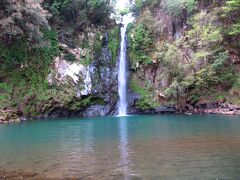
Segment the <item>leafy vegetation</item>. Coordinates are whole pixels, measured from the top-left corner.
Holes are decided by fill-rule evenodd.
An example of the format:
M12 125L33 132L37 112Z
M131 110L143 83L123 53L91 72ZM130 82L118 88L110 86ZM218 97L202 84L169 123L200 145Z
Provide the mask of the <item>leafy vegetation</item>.
M42 35L42 31L43 29L47 29L51 28L49 27L47 19L49 15L48 11L44 10L41 5L41 0L36 1L34 0L25 1L21 2L22 1L3 0L1 3L0 10L2 13L0 17L0 30L1 28L0 37L2 42L6 43L10 43L18 39L22 39L22 38L26 39L30 43L34 44L38 43L41 39Z
M154 101L153 90L150 86L143 87L139 86L138 82L136 80L132 79L130 82L130 87L132 90L140 95L140 99L136 102L136 106L140 109L143 110L147 110L152 109L159 106L160 105L159 103Z
M84 31L84 29L92 24L99 25L106 25L108 22L110 14L112 9L107 0L72 0L74 1L66 0L46 0L44 4L45 8L47 8L52 14L52 21L56 21L60 24L67 23L72 26L75 30L80 30Z
M133 62L132 64L134 68L140 64L140 63L147 64L151 63L151 58L147 55L150 53L153 40L150 33L149 32L143 24L140 24L138 25L132 29L132 37L131 35L127 36L129 37L130 47L131 47L130 52L130 58Z
M238 100L237 88L233 88L237 83L238 65L232 64L232 58L236 59L239 58L239 36L238 32L239 12L239 0L228 0L225 5L218 3L209 2L203 4L206 6L205 10L197 10L197 4L195 0L175 1L170 0L156 1L152 0L146 8L142 8L136 22L131 28L129 35L130 40L130 50L131 65L133 66L141 81L148 82L150 77L149 70L154 77L151 81L153 84L153 91L160 90L169 101L182 102L182 101L195 103L203 96L209 96L213 97L214 92L219 95L211 99L216 101L221 100L233 102L230 97L234 95ZM145 61L140 56L150 57L151 61ZM148 42L148 37L152 37L152 42ZM161 85L157 85L156 80L160 80ZM174 30L170 29L173 23ZM184 26L184 33L181 32ZM172 30L172 35L168 32ZM142 66L137 65L142 62ZM164 11L158 10L162 8ZM178 21L181 21L181 26Z
M118 52L120 41L120 29L118 26L114 28L109 32L109 39L108 46L110 50L112 53L112 58L115 63L117 59Z
M64 59L71 62L76 61L76 56L74 54L68 53L64 55Z
M2 52L4 52L1 57L4 66L0 66L5 69L1 69L2 73L1 79L4 79L7 84L3 83L2 85L4 90L1 93L1 100L5 102L7 101L11 101L11 106L19 106L21 101L28 96L31 96L36 93L47 89L48 85L46 78L49 72L49 66L52 62L54 57L59 53L59 50L55 31L45 31L43 36L44 38L44 45L36 48L32 49L27 48L27 44L25 40L17 41L9 46L1 45ZM7 108L10 104L2 104Z
M106 31L106 27L111 27L115 23L109 18L112 10L108 0L38 0L20 1L4 0L0 6L1 13L0 18L0 65L0 109L7 109L15 108L19 115L30 116L37 116L52 111L59 106L63 106L70 109L80 109L97 102L102 103L101 98L100 100L95 97L90 97L80 98L76 93L82 89L83 85L80 76L78 83L72 84L72 80L60 83L55 79L50 78L57 76L53 68L57 60L61 58L72 62L78 60L82 64L88 66L93 58L93 56L97 56L100 52L102 47L102 34ZM109 46L113 57L116 58L118 49L119 39L119 28L114 28L110 31Z
M231 24L229 29L228 30L228 34L234 36L239 36L240 34L240 4L240 0L227 0L226 3L226 4L223 8L222 6L223 12L223 13L222 17L227 18L229 18L231 20Z
M190 14L191 14L195 8L196 6L196 1L194 0L163 0L162 5L162 6L166 12L172 16L177 17L182 14L185 9L189 15Z

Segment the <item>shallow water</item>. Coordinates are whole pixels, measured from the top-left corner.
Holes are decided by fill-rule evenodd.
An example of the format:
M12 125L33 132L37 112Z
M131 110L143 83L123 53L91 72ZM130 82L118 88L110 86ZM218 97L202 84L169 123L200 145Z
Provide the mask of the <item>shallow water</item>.
M164 115L162 116L138 116L116 117L105 117L90 119L72 119L31 121L13 125L0 125L0 170L7 172L17 172L36 173L35 177L64 178L75 177L83 179L197 179L240 179L240 116L194 115L195 116L180 115Z

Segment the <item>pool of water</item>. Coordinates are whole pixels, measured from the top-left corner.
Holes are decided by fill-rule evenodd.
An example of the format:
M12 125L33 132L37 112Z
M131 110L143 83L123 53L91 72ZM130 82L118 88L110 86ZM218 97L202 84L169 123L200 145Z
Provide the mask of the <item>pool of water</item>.
M165 115L159 116L154 116L103 117L90 119L69 119L53 120L31 121L13 125L0 125L0 170L6 172L17 172L35 173L33 177L58 178L103 179L205 179L240 179L240 116L198 115L191 116L183 115Z

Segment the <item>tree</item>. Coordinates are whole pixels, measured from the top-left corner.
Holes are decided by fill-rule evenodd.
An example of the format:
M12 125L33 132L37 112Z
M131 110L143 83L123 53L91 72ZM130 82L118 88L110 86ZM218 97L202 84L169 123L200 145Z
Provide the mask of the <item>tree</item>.
M196 5L196 1L194 0L163 0L162 3L163 9L167 11L166 12L172 16L178 17L183 11L185 8L189 14L190 13L194 10L194 9Z
M151 46L152 48L153 39L150 33L147 29L143 24L138 24L137 26L132 29L132 33L129 37L130 39L130 48L131 46L130 53L130 59L136 63L135 65L139 63L140 62L144 64L146 64L151 63L151 59L149 56L150 52L152 51Z
M225 3L227 4L222 8L223 10L223 16L221 16L227 19L230 20L230 26L228 34L231 35L240 35L240 0L229 0Z
M109 0L56 0L45 0L44 6L53 14L52 21L52 22L60 24L62 23L66 24L66 23L70 24L73 28L77 29L82 30L86 27L91 24L100 25L104 25L108 24L107 22L111 13L112 7L111 9Z
M221 16L223 21L224 31L225 45L226 43L227 47L231 52L239 57L240 57L239 49L240 47L240 0L228 0L225 5L222 9L223 11Z
M43 0L29 0L25 1L21 0L2 0L0 7L0 36L1 40L8 43L20 37L24 37L25 38L30 42L34 43L39 41L40 37L42 36L41 29L49 29L49 27L47 19L50 15L47 11L43 9L41 5L42 1Z
M193 53L191 54L192 58L192 64L190 64L198 68L199 69L203 66L209 63L212 59L212 58L219 49L221 49L221 43L223 39L222 34L221 35L222 31L220 24L218 24L217 17L214 13L215 12L210 13L204 12L206 11L203 11L197 14L191 19L189 24L193 27L193 28L186 32L185 43L185 47L187 48L191 48Z

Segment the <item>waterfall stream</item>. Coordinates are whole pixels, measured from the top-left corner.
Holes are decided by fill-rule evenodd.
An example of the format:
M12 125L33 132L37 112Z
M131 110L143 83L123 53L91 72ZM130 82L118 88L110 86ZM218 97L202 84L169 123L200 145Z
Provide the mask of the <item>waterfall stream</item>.
M119 96L118 109L118 116L123 116L127 115L127 32L126 34L128 24L133 21L133 17L131 12L127 14L122 17L121 25L122 23L121 32L121 42L120 47L121 45L120 52L119 64L118 75L118 92ZM130 4L130 1L129 4L127 2L126 6Z
M119 116L123 116L126 115L127 107L127 100L126 96L127 86L127 70L126 53L126 34L127 24L124 24L122 28L121 26L121 47L119 63L118 80L118 89L119 99L118 110L118 114Z

